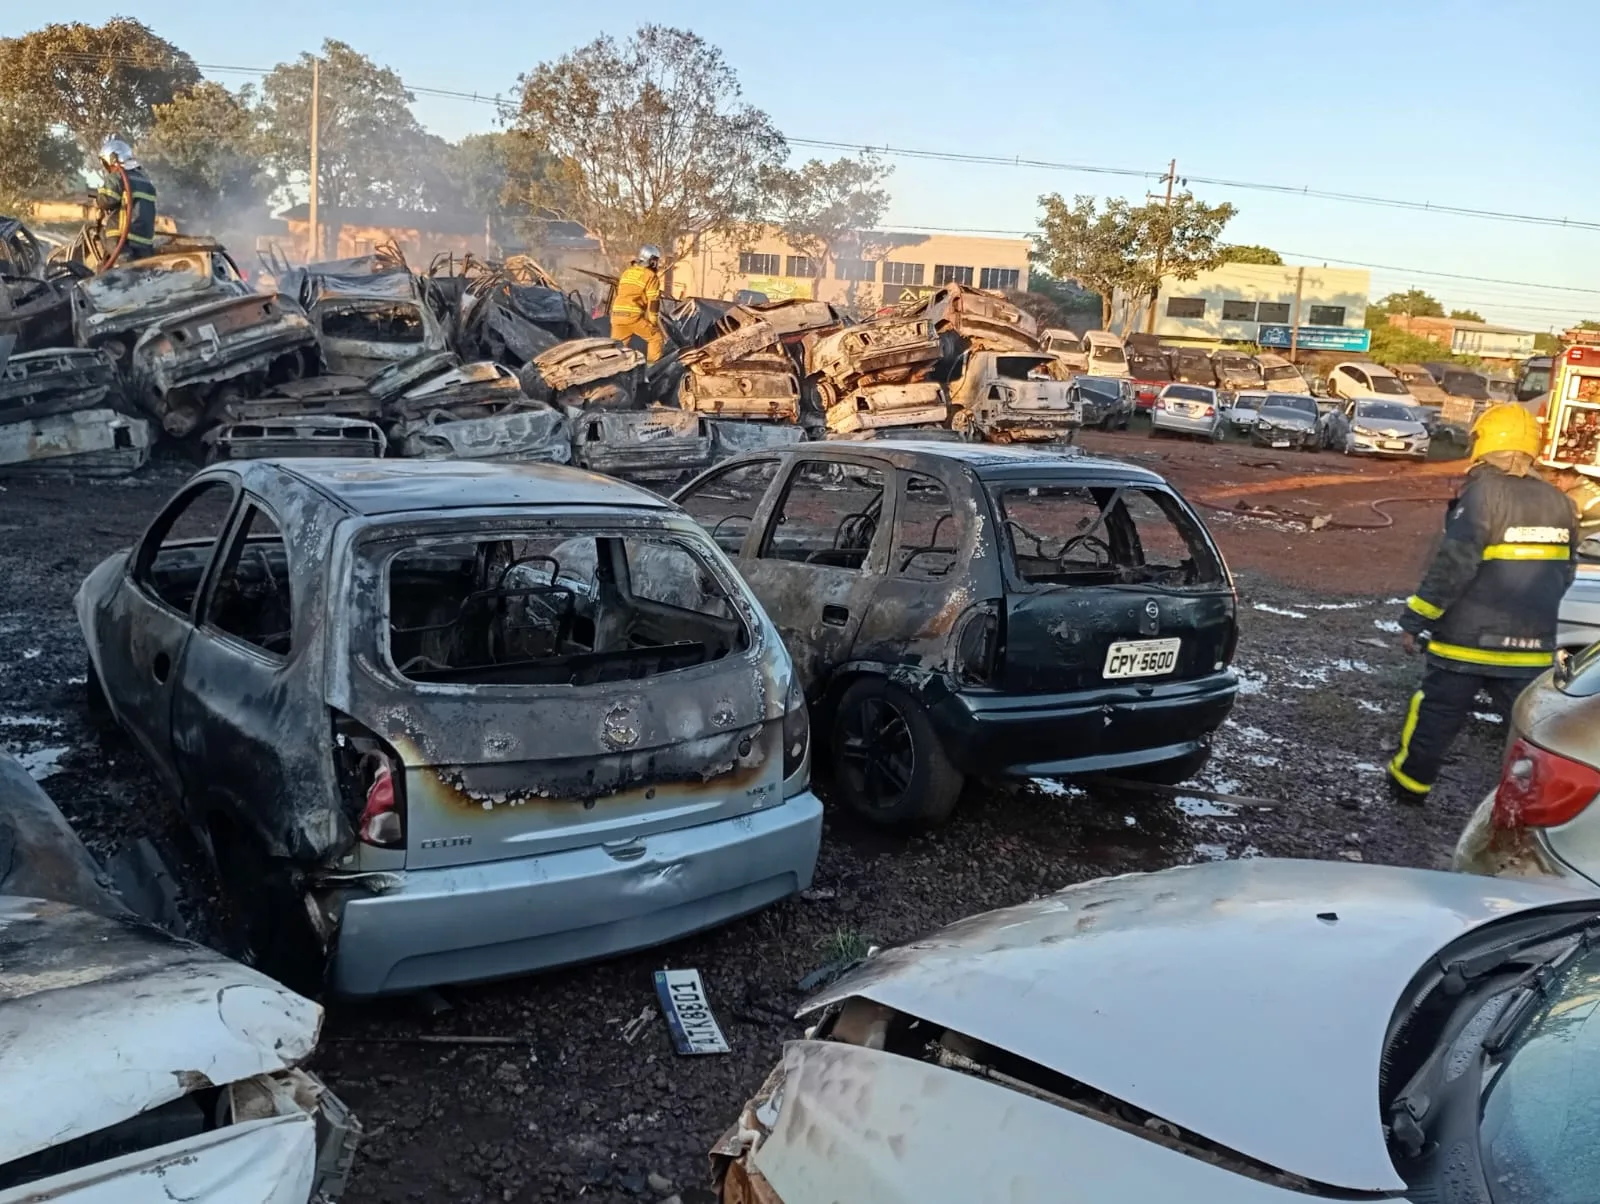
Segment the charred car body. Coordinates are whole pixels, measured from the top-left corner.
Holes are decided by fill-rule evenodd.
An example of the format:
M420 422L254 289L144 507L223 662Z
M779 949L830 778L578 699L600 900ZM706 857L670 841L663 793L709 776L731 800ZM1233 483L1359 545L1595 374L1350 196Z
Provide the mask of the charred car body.
M338 993L366 995L514 974L653 944L753 911L808 885L820 836L821 806L808 788L810 726L779 636L715 544L669 503L640 489L566 468L458 463L383 464L328 459L217 465L199 474L158 516L138 545L103 562L81 585L76 606L90 656L91 684L146 755L214 856L259 958L287 972L320 973Z
M802 445L783 453L750 453L715 467L675 496L734 560L790 647L796 671L830 736L829 753L842 798L870 820L892 825L929 824L949 814L966 774L1079 775L1109 772L1181 779L1199 768L1238 688L1229 666L1236 638L1236 601L1223 561L1195 513L1156 475L1127 465L1044 450L891 441Z
M117 368L106 353L68 348L49 349L7 356L10 335L0 335L0 474L21 470L35 474L64 470L90 476L121 476L141 467L149 456L149 431L145 421L122 413L123 400Z

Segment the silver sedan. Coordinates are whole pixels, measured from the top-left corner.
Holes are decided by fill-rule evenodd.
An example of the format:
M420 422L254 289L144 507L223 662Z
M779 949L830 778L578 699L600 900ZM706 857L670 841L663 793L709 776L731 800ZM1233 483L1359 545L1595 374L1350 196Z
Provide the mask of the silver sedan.
M1410 406L1392 401L1352 400L1322 416L1322 441L1324 446L1351 455L1399 456L1426 459L1432 441L1425 423L1419 420Z
M1206 386L1176 383L1164 386L1151 409L1152 436L1165 433L1190 435L1214 441L1220 436L1223 422L1223 406L1217 390Z

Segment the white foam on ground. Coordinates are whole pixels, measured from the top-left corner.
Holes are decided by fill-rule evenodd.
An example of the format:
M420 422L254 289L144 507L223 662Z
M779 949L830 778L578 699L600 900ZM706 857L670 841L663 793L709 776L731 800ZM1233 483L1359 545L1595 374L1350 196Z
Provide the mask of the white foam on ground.
M1308 618L1307 613L1291 609L1281 608L1265 603L1254 603L1252 607L1254 610L1290 618L1303 619Z

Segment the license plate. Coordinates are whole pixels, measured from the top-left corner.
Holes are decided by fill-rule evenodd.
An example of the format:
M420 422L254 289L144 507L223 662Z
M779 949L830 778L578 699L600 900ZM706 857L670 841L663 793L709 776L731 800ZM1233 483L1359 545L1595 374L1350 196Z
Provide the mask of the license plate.
M1406 442L1399 440L1385 440L1380 443L1381 447L1386 450L1404 450L1406 447Z
M675 1049L681 1054L727 1054L730 1049L710 1008L700 974L697 970L657 970L654 975L656 991L670 1029Z
M1103 672L1104 678L1111 679L1157 676L1172 672L1176 666L1182 640L1174 639L1115 642L1109 648Z
M1287 448L1291 446L1291 441L1286 439L1281 440L1272 440L1271 447L1275 449L1282 448Z

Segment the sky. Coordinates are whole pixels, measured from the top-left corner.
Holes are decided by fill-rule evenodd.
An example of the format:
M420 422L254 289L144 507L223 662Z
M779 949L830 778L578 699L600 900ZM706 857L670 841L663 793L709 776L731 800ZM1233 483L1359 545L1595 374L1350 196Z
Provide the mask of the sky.
M1591 135L1600 89L1591 51L1598 14L1581 3L1462 0L1346 0L1328 5L1130 0L994 0L980 5L934 0L751 5L747 2L547 4L522 0L140 0L135 16L204 64L267 68L331 39L344 40L417 87L512 96L519 74L605 33L621 39L646 21L688 27L719 47L739 74L745 93L789 138L1159 172L1176 158L1178 175L1320 190L1600 224L1600 151ZM1226 239L1274 247L1290 262L1373 266L1373 297L1415 286L1495 321L1541 331L1600 314L1600 231L1484 219L1191 182L1198 198L1237 205ZM1031 232L1042 193L1143 196L1157 181L1043 167L940 162L889 155L892 203L886 226ZM49 7L0 3L0 36L12 36L49 21L101 22L134 5L56 0ZM420 95L414 109L425 126L448 138L495 127L495 105ZM231 87L250 81L249 74L207 71ZM843 153L795 146L795 158Z

